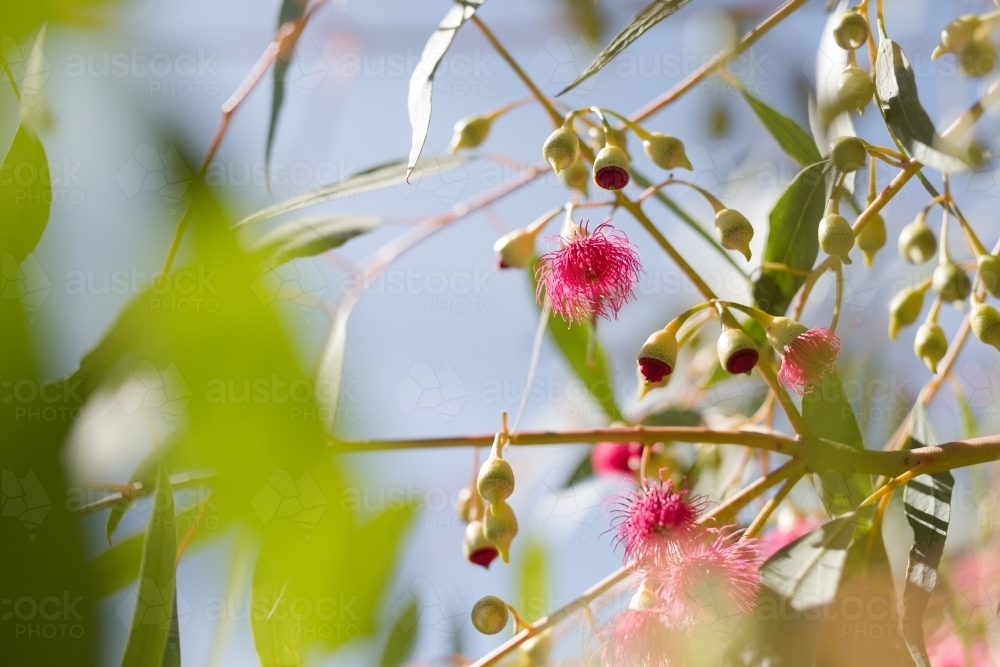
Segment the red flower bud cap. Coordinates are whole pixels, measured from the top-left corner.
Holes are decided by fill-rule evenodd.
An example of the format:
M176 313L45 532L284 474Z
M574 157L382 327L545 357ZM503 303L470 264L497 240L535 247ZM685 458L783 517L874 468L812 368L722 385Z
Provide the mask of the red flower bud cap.
M658 383L671 374L676 364L678 349L678 343L675 332L666 328L656 332L649 337L640 350L637 360L640 372L646 381L652 383Z
M749 374L756 365L759 359L759 352L754 341L740 329L727 327L723 329L717 344L717 351L721 365L731 374Z
M622 189L629 183L630 177L629 160L624 150L616 146L607 145L596 156L593 169L593 179L595 184L602 189L613 191Z
M463 541L463 553L468 561L487 569L492 562L499 554L498 550L485 536L482 522L477 519L467 524Z

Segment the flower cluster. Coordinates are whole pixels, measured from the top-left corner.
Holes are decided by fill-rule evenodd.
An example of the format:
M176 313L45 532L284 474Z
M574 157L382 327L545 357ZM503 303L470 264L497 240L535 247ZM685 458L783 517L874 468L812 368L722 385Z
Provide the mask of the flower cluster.
M714 529L701 526L697 520L707 504L703 497L690 495L690 490L675 488L671 481L644 485L619 497L613 520L617 542L623 545L625 561L632 564L641 584L629 607L615 616L604 629L601 651L605 664L621 667L669 667L682 664L686 640L696 625L739 614L749 613L759 588L759 546L755 540L744 539L732 528Z

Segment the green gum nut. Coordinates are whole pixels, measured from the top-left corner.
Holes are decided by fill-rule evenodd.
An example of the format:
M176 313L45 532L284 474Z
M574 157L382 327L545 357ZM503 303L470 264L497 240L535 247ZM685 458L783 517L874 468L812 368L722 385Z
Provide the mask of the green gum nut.
M508 462L496 456L490 456L481 468L477 480L477 488L480 495L492 504L505 500L514 492L515 482L513 470Z
M770 322L765 326L765 332L769 342L779 354L783 354L786 347L803 333L809 329L802 324L789 318L778 316L772 318Z
M901 256L910 263L918 265L925 263L933 257L937 249L937 242L933 232L926 224L926 213L922 210L915 220L907 225L901 230L898 240L898 249Z
M819 244L823 251L832 256L837 258L845 264L852 264L848 253L855 247L855 238L853 230L849 222L841 215L829 213L819 222L818 234Z
M645 381L654 383L662 381L665 376L669 376L675 368L678 354L678 341L674 332L663 329L653 333L642 346L637 357L639 370Z
M751 258L750 242L754 233L751 223L739 212L733 209L723 208L716 213L715 224L716 235L721 245L726 249L738 251L744 255L748 262Z
M570 167L579 158L580 152L579 139L574 131L565 127L561 127L553 132L546 140L543 146L543 156L557 174L561 171Z
M889 336L892 341L896 340L899 330L915 322L922 310L926 292L929 287L925 284L902 290L893 296L889 305L890 316L889 327Z
M963 51L967 43L971 40L976 29L980 24L980 17L971 14L961 16L953 21L942 31L939 45L932 52L931 58L935 59L946 53L959 54Z
M510 546L518 531L518 523L512 508L503 500L490 504L484 514L484 535L497 549L504 563L509 563L509 552Z
M868 73L854 65L849 65L843 73L838 83L837 96L838 101L846 107L860 111L871 101L875 90L874 84Z
M468 487L463 487L458 493L455 504L455 511L464 522L468 524L471 518L471 514L474 501L472 493Z
M481 598L474 604L470 615L473 626L481 633L491 635L501 632L507 624L509 619L509 609L502 599L489 595Z
M652 132L643 142L644 152L654 164L665 170L680 168L691 170L692 166L686 155L683 143L677 138L658 132Z
M866 266L871 267L873 263L876 253L886 244L887 238L887 233L884 220L878 213L871 217L867 223L856 235L856 244L863 254Z
M630 170L628 158L624 150L616 146L606 145L595 157L592 174L594 183L600 188L611 191L619 190L625 187L630 179Z
M869 34L869 26L867 20L857 12L849 11L842 14L833 30L834 41L841 49L852 51L861 47L867 41Z
M868 155L865 141L853 136L840 136L832 141L830 154L831 162L839 171L847 173L853 172L866 165Z
M934 270L932 278L932 285L935 291L944 301L962 301L967 298L971 290L971 282L964 270L952 261L940 265Z
M485 140L489 133L493 119L485 116L471 116L460 120L455 126L449 151L454 153L463 148L476 148Z
M535 240L536 234L524 229L519 229L507 233L495 242L493 249L499 255L501 268L526 268L531 262L535 253Z
M988 75L996 68L997 52L992 42L988 37L980 39L974 38L967 41L958 55L960 70L965 76L976 77Z
M588 191L588 186L590 179L590 172L582 160L577 159L571 166L558 172L558 176L563 183L568 187L576 190L586 195Z
M1000 297L1000 257L993 255L983 255L978 258L978 277L988 293L996 297Z
M759 359L759 352L756 344L748 335L738 328L724 328L717 343L717 352L720 363L729 374L749 374L756 365Z
M948 347L948 343L942 328L935 323L927 322L918 327L914 342L914 352L919 359L924 362L928 369L933 373L937 374L937 364L944 356Z
M595 151L598 151L608 143L603 127L593 127L588 130L588 142ZM627 137L626 132L622 129L612 129L612 135L614 139L614 144L626 151L627 155L627 147L626 143Z
M989 304L975 303L970 313L969 318L972 331L981 342L991 345L1000 351L1000 312Z

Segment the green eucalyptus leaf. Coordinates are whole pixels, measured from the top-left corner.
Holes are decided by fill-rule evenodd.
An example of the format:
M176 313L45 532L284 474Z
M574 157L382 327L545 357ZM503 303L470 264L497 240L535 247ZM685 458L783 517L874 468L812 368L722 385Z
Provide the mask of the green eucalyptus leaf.
M796 122L753 95L740 84L739 91L761 122L785 153L801 166L805 167L822 161L823 158L811 136Z
M412 129L411 147L406 167L405 178L408 182L415 169L427 137L431 117L433 84L437 69L447 51L450 47L459 28L472 17L485 0L459 0L447 13L427 42L410 79L408 98L408 111Z
M825 160L805 168L791 181L774 206L768 217L769 226L763 261L767 263L778 263L794 269L806 271L813 269L819 251L818 226L825 210L827 173L830 165ZM754 283L753 292L755 307L775 315L784 314L795 294L804 281L802 276L773 269L765 269Z
M381 218L369 216L336 215L310 217L288 221L264 236L254 244L253 250L269 257L273 266L295 258L318 255L342 245L351 239L377 228L382 222Z
M563 489L570 488L576 484L594 476L594 471L591 458L590 447L587 452L579 461L577 465L563 484Z
M285 89L285 79L293 53L294 43L288 45L287 50L276 57L273 68L273 83L271 113L268 128L265 151L265 177L269 182L270 162L279 114L284 101ZM301 18L307 3L303 0L282 0L277 23L279 29L286 23Z
M918 476L905 485L904 498L904 513L914 534L914 541L909 553L903 599L902 635L917 667L931 667L924 640L923 619L930 597L937 583L939 567L951 518L951 502L955 479L949 471L939 473ZM938 444L923 406L919 401L912 411L909 436L906 447L910 449Z
M139 576L136 604L122 662L122 667L160 667L164 658L164 653L171 627L171 620L175 615L175 564L177 556L176 522L172 490L166 470L161 466L158 472L153 497L153 510L146 530Z
M549 611L547 607L548 595L546 552L542 544L535 540L529 540L525 544L518 559L519 565L517 577L517 607L525 621L532 622L542 617Z
M584 81L601 70L626 48L651 28L676 12L690 0L654 0L634 16L626 26L594 59L586 69L557 95L561 95L571 90Z
M0 167L0 174L13 175L0 180L0 256L9 255L17 262L22 262L36 247L46 227L49 218L52 195L48 163L44 148L34 130L23 122L18 128Z
M413 599L393 625L382 651L378 667L401 667L408 662L415 647L419 631L417 601Z
M882 111L887 126L913 159L943 172L958 172L967 170L971 167L960 157L960 148L948 144L937 132L928 114L920 103L915 76L910 62L899 45L888 38L884 38L880 41L875 70L875 84Z
M407 182L407 163L403 161L395 161L376 166L349 176L339 181L311 190L259 211L238 222L234 227L241 227L314 205ZM461 167L468 160L466 156L445 155L439 157L429 156L422 159L412 171L419 178L425 178Z

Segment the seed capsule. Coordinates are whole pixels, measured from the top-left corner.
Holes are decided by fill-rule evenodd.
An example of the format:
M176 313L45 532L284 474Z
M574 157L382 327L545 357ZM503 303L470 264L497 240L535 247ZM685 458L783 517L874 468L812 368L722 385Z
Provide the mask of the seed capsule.
M855 237L851 225L844 217L837 214L828 214L819 222L818 234L819 244L823 251L830 255L839 259L846 264L852 264L849 254L855 244Z
M840 171L847 173L853 172L865 166L868 154L865 142L857 137L851 136L840 136L832 141L830 156L832 164Z
M751 223L739 212L733 209L723 208L716 213L715 220L716 235L720 243L724 248L741 252L749 262L751 258L751 251L749 245L754 233Z
M606 145L596 156L593 167L593 182L602 189L613 191L622 189L627 185L630 179L629 161L624 150L616 146Z
M482 116L471 116L461 120L455 125L451 145L449 151L454 153L463 148L471 148L478 147L487 137L491 128L493 118Z
M658 132L653 132L643 143L644 152L653 163L665 170L680 168L691 170L692 166L686 155L683 143L677 138Z
M722 332L717 343L717 352L721 364L730 374L749 374L756 365L759 358L759 351L755 342L745 333L741 329L725 327Z
M944 356L947 350L948 343L942 328L935 323L927 322L918 327L914 343L914 351L917 357L922 360L932 373L937 373L937 364Z
M502 599L489 595L478 600L474 605L471 611L471 619L474 627L483 634L492 635L501 632L507 624L509 619L509 609Z
M937 242L933 232L926 224L926 212L922 211L915 220L902 229L898 239L898 247L900 255L909 262L915 264L922 264L928 261L935 254L937 247Z
M490 504L485 512L484 521L484 535L497 549L504 563L509 562L509 548L518 531L518 523L512 508L503 500Z
M515 485L514 473L508 462L496 456L490 456L481 467L477 481L477 486L479 494L492 504L507 499L513 492Z
M934 290L946 301L962 301L967 298L971 290L971 283L966 273L956 263L948 262L939 266L933 271L932 282Z
M992 295L996 297L1000 297L1000 257L993 255L983 255L978 258L978 275L980 280L987 291Z
M886 226L884 220L879 214L875 214L867 223L856 235L856 244L863 254L867 266L871 267L873 263L876 253L886 244L887 238Z
M535 255L535 242L537 233L526 229L516 229L499 238L492 247L498 255L500 268L524 268L528 266Z
M942 31L939 45L932 52L931 58L935 59L946 53L960 54L971 39L981 22L978 16L972 15L963 15L953 21Z
M498 549L485 537L483 522L476 520L469 523L466 528L463 540L463 553L467 561L488 569L489 565L499 554Z
M970 313L970 323L972 331L981 342L991 345L1000 350L1000 312L995 308L987 304L975 303Z
M869 34L869 26L867 21L860 13L853 11L842 13L833 31L834 42L842 49L852 51L861 47L867 41Z
M543 146L543 156L557 174L562 170L570 167L579 158L580 152L579 138L574 131L565 127L561 127L553 132L546 140Z
M853 65L849 65L843 73L838 84L837 97L838 101L846 107L860 111L870 102L874 94L874 84L868 73Z
M923 308L924 298L929 285L925 284L902 290L892 297L889 307L890 312L889 331L890 340L895 340L899 330L915 322Z
M639 352L637 360L640 373L647 382L659 382L672 373L676 364L678 349L678 341L674 332L663 329L652 334L643 345Z

